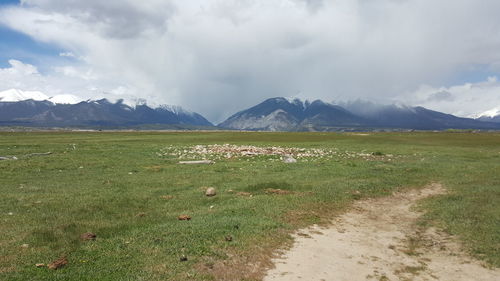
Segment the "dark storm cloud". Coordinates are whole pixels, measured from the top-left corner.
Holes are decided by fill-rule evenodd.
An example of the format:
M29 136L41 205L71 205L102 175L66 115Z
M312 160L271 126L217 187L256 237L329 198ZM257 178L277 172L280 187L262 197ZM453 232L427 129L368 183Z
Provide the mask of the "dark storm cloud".
M470 0L369 0L285 0L275 1L253 0L213 0L83 1L71 0L62 2L55 0L25 0L22 7L0 9L0 22L29 35L38 40L58 45L80 58L79 64L58 70L64 75L92 77L89 87L109 92L132 95L163 103L178 104L201 113L216 122L239 110L273 96L299 96L330 101L362 98L379 101L424 101L437 106L446 101L450 110L465 109L464 97L472 90L461 87L459 93L451 91L453 100L445 94L429 95L439 91L451 77L474 65L485 65L485 68L497 69L500 64L500 16L500 1L486 0L479 2ZM420 91L423 85L429 85L432 91ZM487 95L474 88L475 96ZM487 84L492 88L496 82Z
M429 96L427 99L428 102L438 101L436 102L446 101L450 102L454 100L454 95L449 92L445 91L441 91L429 95Z
M104 36L112 38L120 38L124 39L138 36L148 31L165 32L168 19L173 14L173 7L168 2L160 7L158 6L149 6L146 2L138 1L123 1L63 0L65 2L49 0L24 0L21 4L28 8L34 8L43 13L58 13L66 15L73 18L86 25L92 26L95 31L100 33Z

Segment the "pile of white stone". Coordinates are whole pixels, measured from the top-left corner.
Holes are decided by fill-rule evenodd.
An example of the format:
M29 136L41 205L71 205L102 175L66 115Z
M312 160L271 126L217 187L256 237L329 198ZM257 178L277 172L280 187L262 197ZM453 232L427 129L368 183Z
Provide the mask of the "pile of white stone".
M197 145L189 147L179 147L171 146L162 150L161 155L167 155L174 156L180 159L208 159L215 160L239 158L248 158L260 156L277 156L274 158L289 159L293 158L295 159L318 158L330 157L337 154L337 150L331 149L305 148L272 146L266 147L261 146L245 145L221 144L214 144L212 145Z
M190 161L181 161L180 164L209 164L216 160L238 159L249 160L253 158L263 158L272 161L282 161L286 163L293 163L298 160L306 162L308 161L336 159L350 160L351 159L360 159L368 161L390 161L402 157L389 154L375 153L371 153L364 150L360 152L346 151L341 151L335 148L304 148L294 147L272 146L237 145L233 144L214 144L210 145L178 146L169 146L159 151L158 156L163 157L174 157L180 160L196 160L196 162Z

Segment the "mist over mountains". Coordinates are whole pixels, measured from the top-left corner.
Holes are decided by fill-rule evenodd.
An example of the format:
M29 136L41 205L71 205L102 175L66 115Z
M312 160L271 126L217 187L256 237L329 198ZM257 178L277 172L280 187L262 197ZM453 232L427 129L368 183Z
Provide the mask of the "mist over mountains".
M393 128L427 130L460 129L500 129L500 124L491 122L484 122L478 119L464 118L427 109L423 107L413 107L399 104L381 105L365 101L357 101L336 105L318 100L305 102L298 99L290 99L278 97L269 99L255 106L237 113L230 117L225 121L219 124L219 127L231 129L248 130L283 131L334 131L343 128L365 129L376 128Z
M200 114L188 111L178 106L163 105L152 106L143 101L133 105L120 100L114 102L104 99L82 101L71 95L62 95L49 97L40 92L32 91L9 90L0 93L0 126L68 127L128 127L157 124L170 125L192 126L238 130L287 131L329 131L352 130L394 129L440 130L447 129L500 129L500 115L498 111L488 112L475 118L463 118L427 109L423 107L413 107L401 104L383 105L361 100L336 104L328 103L320 100L306 101L298 99L277 97L268 99L248 109L238 112L216 126Z

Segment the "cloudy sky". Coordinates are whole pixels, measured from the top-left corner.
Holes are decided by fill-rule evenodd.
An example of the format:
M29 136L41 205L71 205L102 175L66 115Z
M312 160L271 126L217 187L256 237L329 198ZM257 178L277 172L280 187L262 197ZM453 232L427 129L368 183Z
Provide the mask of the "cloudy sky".
M200 0L110 0L0 0L0 91L12 88L41 91L48 95L71 94L86 98L143 98L152 103L176 104L205 115L210 121L218 122L234 112L255 104L266 98L280 96L324 99L329 102L363 99L385 103L396 101L465 116L500 107L500 0Z

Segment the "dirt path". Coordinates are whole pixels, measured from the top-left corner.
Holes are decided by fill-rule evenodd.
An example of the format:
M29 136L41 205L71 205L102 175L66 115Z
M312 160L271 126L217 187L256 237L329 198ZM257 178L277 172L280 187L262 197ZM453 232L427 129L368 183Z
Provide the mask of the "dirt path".
M500 270L487 269L464 253L452 237L435 229L421 229L415 224L420 214L410 209L418 199L446 192L440 184L432 184L421 190L395 194L391 197L358 201L350 212L338 217L330 228L313 227L295 234L295 245L281 258L274 260L276 268L269 271L263 281L280 280L334 281L349 280L447 280L453 281L468 280L500 280Z

